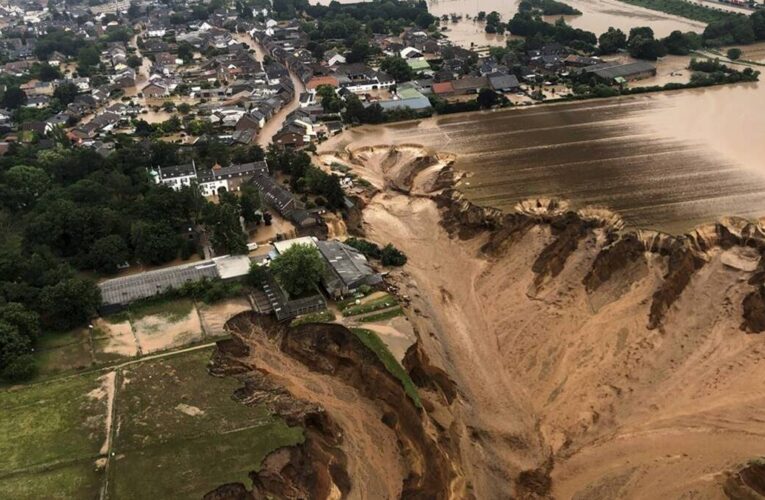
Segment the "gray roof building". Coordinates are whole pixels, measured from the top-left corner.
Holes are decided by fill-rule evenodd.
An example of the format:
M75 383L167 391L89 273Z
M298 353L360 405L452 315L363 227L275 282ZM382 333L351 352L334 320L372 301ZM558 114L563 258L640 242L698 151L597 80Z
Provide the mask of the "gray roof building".
M652 76L656 74L656 66L646 61L638 61L626 64L616 63L604 63L586 67L582 70L586 73L590 73L606 80L613 80L617 78L622 78L626 80L637 79L643 77Z
M375 285L382 281L381 276L372 269L365 256L353 248L338 241L317 241L316 244L328 265L323 278L323 284L328 293L333 296L339 296L346 295L363 285Z
M489 75L488 75L490 87L496 91L510 91L519 88L520 84L516 76L511 74L494 73Z
M289 216L292 210L298 208L298 203L293 194L278 184L274 178L268 175L255 175L252 181L258 188L264 200L275 208L282 216Z
M108 313L116 311L133 302L161 294L190 282L200 281L204 279L228 279L243 276L249 271L249 258L245 256L223 256L214 259L149 271L137 274L107 280L99 284L102 297L102 313Z

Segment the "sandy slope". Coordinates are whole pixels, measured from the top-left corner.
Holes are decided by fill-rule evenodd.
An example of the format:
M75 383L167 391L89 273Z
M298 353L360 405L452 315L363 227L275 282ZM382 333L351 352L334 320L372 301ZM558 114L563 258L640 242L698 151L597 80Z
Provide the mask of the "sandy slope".
M392 241L410 257L405 270L393 278L412 299L413 324L430 359L447 371L460 388L458 400L451 409L471 492L478 498L504 498L510 494L529 495L516 481L522 470L551 470L553 496L559 498L721 498L722 473L765 453L765 336L741 333L741 300L752 288L745 281L752 273L724 266L719 249L708 252L708 261L670 309L660 329L647 329L651 298L667 270L666 258L651 254L620 271L595 292L588 294L582 282L606 241L602 230L589 230L558 275L539 282L531 266L553 237L548 226L535 224L496 256L489 257L479 250L488 237L485 233L466 240L455 239L439 223L442 216L432 199L413 197L388 189L374 197L364 211L364 227L368 238L381 243ZM394 184L385 173L401 171L376 157L357 171L378 186Z

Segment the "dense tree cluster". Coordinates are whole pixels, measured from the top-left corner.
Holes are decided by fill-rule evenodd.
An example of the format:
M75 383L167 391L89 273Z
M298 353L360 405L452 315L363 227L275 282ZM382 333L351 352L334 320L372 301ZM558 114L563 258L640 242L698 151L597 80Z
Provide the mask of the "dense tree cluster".
M367 240L359 238L348 238L344 243L357 250L368 258L373 259L379 259L384 266L403 266L407 261L406 255L395 247L390 243L381 248L376 244Z
M522 0L518 7L519 12L538 12L545 16L560 15L581 15L581 12L567 4L556 0Z
M100 303L99 290L83 271L112 274L124 263L162 264L180 257L187 258L197 251L196 241L188 235L198 225L206 226L213 245L222 252L246 252L246 242L239 216L247 222L259 222L260 199L256 188L244 187L241 197L223 192L217 205L206 201L193 186L176 191L151 180L150 171L157 166L168 166L196 159L200 169L220 151L225 151L225 160L252 161L265 156L259 148L221 148L208 144L193 150L180 152L177 145L160 142L135 143L118 139L118 149L106 159L87 148L38 150L33 146L15 145L0 161L0 272L0 311L8 304L23 309L47 330L64 330L80 325L93 315ZM15 332L0 315L0 376L11 365L15 377L27 371L16 358L28 355L37 336Z
M326 204L328 209L341 209L344 205L344 193L341 186L339 177L325 172L311 164L310 157L303 151L298 152L287 149L282 149L271 147L267 155L269 167L274 170L290 176L290 184L293 191L299 194L312 194L317 195L316 200Z
M528 12L519 12L508 22L507 27L511 34L528 37L541 36L548 40L557 42L562 44L569 45L575 42L579 42L586 45L593 46L597 43L597 38L593 33L569 26L562 18L552 24L545 21L539 16Z
M383 59L380 63L380 69L388 74L398 82L407 82L415 78L414 72L405 59L395 56L391 56Z

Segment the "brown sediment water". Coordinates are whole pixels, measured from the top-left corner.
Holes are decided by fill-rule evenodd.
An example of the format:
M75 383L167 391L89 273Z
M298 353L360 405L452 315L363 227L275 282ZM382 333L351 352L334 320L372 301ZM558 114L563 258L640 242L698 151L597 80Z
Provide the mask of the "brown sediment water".
M582 16L564 16L567 22L573 26L600 34L612 26L627 32L630 28L640 26L651 26L658 37L663 37L675 30L702 32L705 24L624 3L617 0L567 0L566 3L582 12ZM428 8L431 14L438 16L454 14L474 17L481 11L485 12L498 11L504 20L509 20L517 11L520 0L428 0ZM469 39L464 39L458 36L454 43L474 42L479 45L484 45L486 37L479 32ZM320 0L312 3L328 5L330 0ZM340 3L357 3L359 0L339 0ZM550 16L549 21L554 21L558 16Z
M765 106L765 85L755 83L601 100L584 101L488 112L458 114L380 126L364 126L349 130L322 145L324 151L378 144L416 144L455 156L454 168L469 174L457 187L479 205L508 209L525 198L552 197L569 200L573 206L605 206L618 212L629 226L681 232L724 215L752 217L765 216L765 142L761 141L762 111Z

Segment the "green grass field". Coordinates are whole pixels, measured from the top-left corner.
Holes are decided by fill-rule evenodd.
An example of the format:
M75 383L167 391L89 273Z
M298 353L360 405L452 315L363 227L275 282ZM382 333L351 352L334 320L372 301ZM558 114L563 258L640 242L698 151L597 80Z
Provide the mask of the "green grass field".
M97 498L103 478L103 473L95 467L92 461L88 460L31 473L18 474L7 477L0 477L0 498L19 500L58 499L63 500Z
M197 437L174 440L121 454L113 464L114 479L110 482L112 498L151 498L174 499L200 498L215 487L230 482L240 482L249 486L248 472L257 470L261 461L271 451L285 445L302 442L302 430L290 428L280 422L273 422L221 435L214 432Z
M110 498L198 498L216 486L238 480L249 485L248 472L257 469L265 456L279 447L303 442L302 428L290 428L281 419L270 416L264 408L246 406L234 400L233 393L241 385L235 378L211 377L206 368L212 349L206 348L134 363L117 369L111 454L107 473L103 468L105 455L100 452L106 439L108 398L102 371L78 374L0 392L0 499L77 498L97 498L106 479Z
M403 315L403 309L400 307L397 307L377 313L364 316L357 321L365 323L383 321L397 317Z
M117 400L117 419L119 430L113 449L120 458L112 463L110 486L113 496L120 498L145 498L153 496L159 498L182 498L199 497L216 486L230 481L246 481L248 471L256 470L264 456L280 446L297 443L302 440L302 430L289 428L279 420L272 418L263 408L250 408L233 400L232 395L240 385L236 379L213 377L207 373L206 364L210 356L210 349L192 352L130 366L122 370L122 387Z
M363 314L390 307L397 304L396 298L388 294L384 296L374 299L362 304L356 305L350 305L342 309L343 316L353 316Z
M86 369L92 365L93 360L90 350L90 346L87 328L81 328L67 332L54 332L44 334L36 346L35 355L39 369L39 378L48 378L55 375Z
M416 387L408 374L396 359L382 340L378 336L375 332L362 328L351 328L351 330L363 344L375 353L391 374L400 380L406 393L415 403L419 407L421 407L421 401Z
M299 316L290 322L290 326L294 327L302 324L311 323L326 323L331 322L335 320L335 316L333 312L328 310L307 314Z
M95 463L105 438L107 398L101 390L102 385L98 374L85 374L0 392L0 498L85 498L97 496L100 480Z

